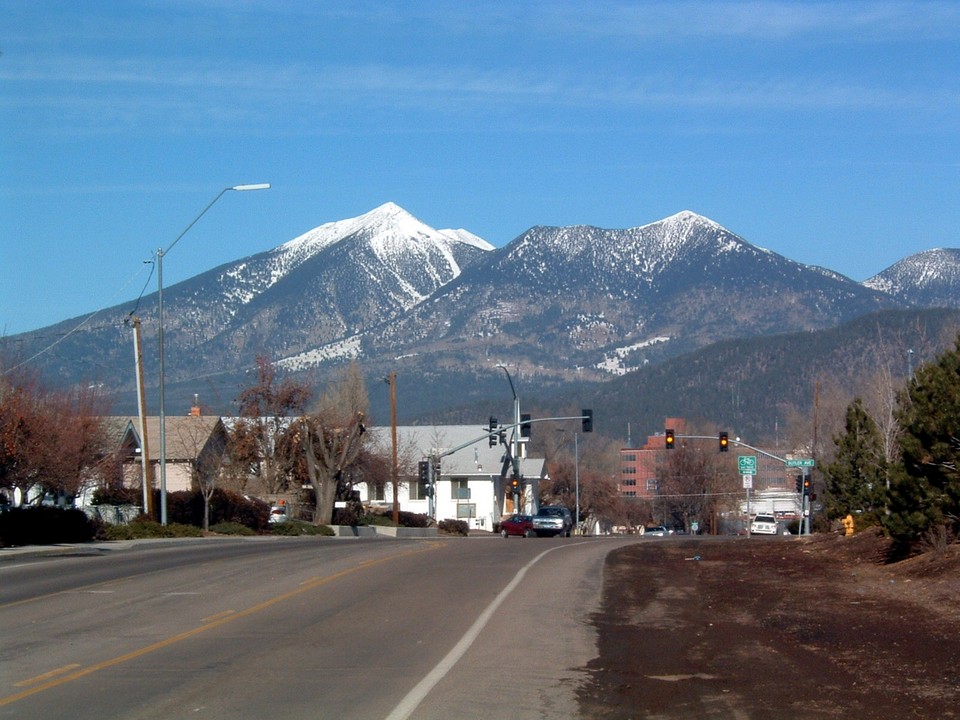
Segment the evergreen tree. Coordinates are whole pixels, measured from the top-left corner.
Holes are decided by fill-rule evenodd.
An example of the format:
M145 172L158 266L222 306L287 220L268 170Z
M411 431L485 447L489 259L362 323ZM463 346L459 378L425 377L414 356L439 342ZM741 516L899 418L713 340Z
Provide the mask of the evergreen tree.
M949 539L955 538L960 530L960 392L960 336L955 348L918 369L906 392L900 398L899 417L903 431L901 439L902 459L894 475L891 490L890 513L885 523L891 535L902 545L912 544L917 539L932 534Z
M825 472L827 487L826 507L829 518L838 518L852 513L869 523L874 521L883 506L886 494L887 468L882 437L876 424L864 409L862 400L858 397L847 408L844 433L833 438L837 451L833 462L826 466Z

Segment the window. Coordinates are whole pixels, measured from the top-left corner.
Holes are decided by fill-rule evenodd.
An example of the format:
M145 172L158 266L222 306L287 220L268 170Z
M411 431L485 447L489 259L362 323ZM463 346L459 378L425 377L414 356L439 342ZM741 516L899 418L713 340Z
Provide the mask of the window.
M370 501L379 502L385 501L385 485L380 485L378 486L368 482L368 496Z
M456 500L470 500L470 491L468 485L468 480L465 478L451 478L451 499Z
M410 498L412 500L425 500L428 498L426 490L427 486L427 483L418 482L416 478L411 478L409 482Z
M626 486L636 486L636 479L634 478L629 478L624 480L623 485Z

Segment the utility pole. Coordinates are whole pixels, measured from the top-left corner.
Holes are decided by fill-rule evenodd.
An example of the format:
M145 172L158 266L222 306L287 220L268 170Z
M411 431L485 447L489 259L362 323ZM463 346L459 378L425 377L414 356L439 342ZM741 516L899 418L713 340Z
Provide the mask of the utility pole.
M398 460L397 427L396 404L396 373L392 371L389 374L388 380L390 387L391 413L392 464L393 522L399 525L398 473L399 475Z

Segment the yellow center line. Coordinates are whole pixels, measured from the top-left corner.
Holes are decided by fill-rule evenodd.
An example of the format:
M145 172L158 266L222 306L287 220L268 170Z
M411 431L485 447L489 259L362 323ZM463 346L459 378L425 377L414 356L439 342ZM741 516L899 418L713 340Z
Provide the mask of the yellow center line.
M235 610L229 609L201 619L201 622L206 623L212 622L229 616L235 613Z
M430 545L390 555L375 561L366 561L358 565L327 576L320 576L303 584L295 590L279 595L240 611L223 613L212 616L208 623L177 634L165 639L110 659L85 667L74 665L61 669L69 671L76 667L80 668L62 677L54 677L60 671L53 671L34 679L41 684L17 693L0 698L0 707L9 705L46 690L77 680L105 669L119 665L171 646L238 619L245 618L306 592L364 569L438 548L443 543L431 543Z
M15 683L16 687L28 686L51 678L74 669L80 667L80 663L74 663L55 669L43 674Z

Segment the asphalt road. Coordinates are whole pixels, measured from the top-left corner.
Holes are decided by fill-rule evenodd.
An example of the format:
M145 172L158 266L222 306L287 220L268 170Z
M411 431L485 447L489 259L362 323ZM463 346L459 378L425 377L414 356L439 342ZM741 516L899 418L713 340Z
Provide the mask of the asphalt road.
M93 719L361 718L386 720L476 717L523 719L579 717L576 690L598 646L590 615L599 608L604 557L631 539L576 538L532 539L487 537L416 540L302 538L210 539L174 543L121 545L105 553L0 561L0 718Z

